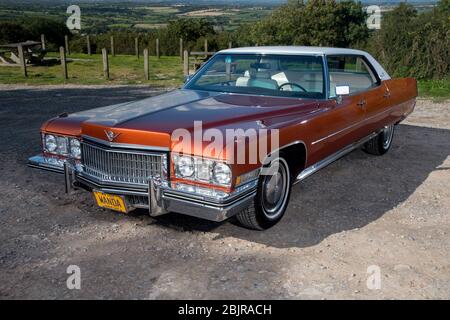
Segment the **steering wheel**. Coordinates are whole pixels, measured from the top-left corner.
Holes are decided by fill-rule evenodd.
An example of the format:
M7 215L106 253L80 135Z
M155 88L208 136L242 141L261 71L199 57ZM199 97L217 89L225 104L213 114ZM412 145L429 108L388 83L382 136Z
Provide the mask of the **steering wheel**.
M303 92L307 92L307 90L303 87L300 85L296 83L292 83L289 82L281 84L278 88L279 91L283 91L282 88L283 87L287 85L289 85L297 87L303 91Z

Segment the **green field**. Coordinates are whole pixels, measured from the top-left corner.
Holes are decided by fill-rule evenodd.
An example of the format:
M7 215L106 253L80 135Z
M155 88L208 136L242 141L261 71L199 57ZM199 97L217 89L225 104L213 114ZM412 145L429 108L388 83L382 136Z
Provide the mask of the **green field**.
M156 87L175 87L180 86L183 82L183 70L181 61L179 57L168 57L162 56L159 60L155 57L150 57L150 81L145 81L144 76L143 57L130 56L120 55L113 57L109 56L110 70L110 79L106 80L103 75L103 69L101 55L73 54L67 58L74 61L68 62L68 69L69 79L64 81L62 73L62 68L60 64L56 64L52 66L27 66L28 78L24 78L21 68L13 66L0 66L0 83L5 84L19 84L38 85L61 84L65 83L78 84L147 84ZM48 53L49 57L57 57L57 53Z
M235 30L243 23L249 23L258 21L263 17L268 15L274 7L264 7L236 6L195 5L193 4L179 5L175 7L165 6L156 4L143 6L142 3L100 3L92 3L84 2L79 4L81 11L81 25L83 33L97 33L120 29L126 29L131 28L137 30L141 30L152 29L164 26L170 21L183 17L205 18L212 22L215 26L228 30ZM70 16L66 12L67 4L55 3L50 6L44 6L34 3L19 3L0 3L0 21L20 19L25 19L28 17L41 17L52 18L64 21ZM220 14L211 14L208 10L217 10Z

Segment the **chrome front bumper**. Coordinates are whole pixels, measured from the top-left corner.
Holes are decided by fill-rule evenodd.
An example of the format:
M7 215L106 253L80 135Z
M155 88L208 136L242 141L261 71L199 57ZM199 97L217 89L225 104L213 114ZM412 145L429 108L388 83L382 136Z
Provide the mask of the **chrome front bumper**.
M101 184L79 174L78 174L73 165L67 162L61 163L49 163L47 159L40 155L29 159L28 165L31 167L49 171L59 173L64 175L66 193L78 188L83 188L89 190L98 190L107 193L121 195L128 197L133 196L146 197L148 200L148 205L138 206L141 208L148 208L149 212L151 216L158 216L170 212L174 212L218 222L223 221L233 216L250 205L256 194L256 181L251 182L239 188L227 197L221 199L209 197L198 194L174 189L167 185L161 183L155 179L149 179L148 188L118 186Z

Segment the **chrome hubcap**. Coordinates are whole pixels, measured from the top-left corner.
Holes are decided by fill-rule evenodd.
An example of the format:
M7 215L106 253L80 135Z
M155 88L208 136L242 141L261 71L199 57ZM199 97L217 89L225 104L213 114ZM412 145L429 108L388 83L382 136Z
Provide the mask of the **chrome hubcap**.
M394 125L389 125L391 126L386 126L383 130L383 148L386 149L389 147L392 141L394 130Z
M275 204L279 199L281 195L282 185L282 179L281 175L278 171L276 174L272 176L266 184L265 189L266 196L267 202L271 204Z
M283 206L285 201L287 192L288 184L287 172L284 166L278 163L279 169L271 175L265 176L263 183L263 190L262 204L265 212L268 217L273 218L278 215L280 210Z

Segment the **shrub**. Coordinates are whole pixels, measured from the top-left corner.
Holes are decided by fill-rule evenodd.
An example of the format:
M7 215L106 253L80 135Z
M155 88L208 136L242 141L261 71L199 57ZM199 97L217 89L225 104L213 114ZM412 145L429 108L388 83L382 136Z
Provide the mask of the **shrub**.
M449 24L448 17L450 13L449 6L449 0L444 0L439 2L436 8L431 11L418 14L416 10L410 5L403 3L390 12L384 15L382 20L381 29L375 32L368 43L367 48L383 65L392 76L398 77L409 76L421 79L442 79L450 73L449 36Z

